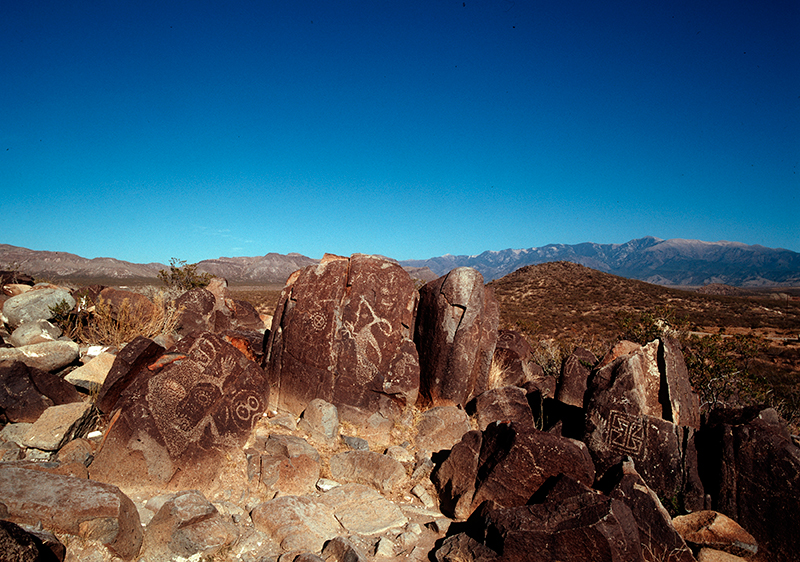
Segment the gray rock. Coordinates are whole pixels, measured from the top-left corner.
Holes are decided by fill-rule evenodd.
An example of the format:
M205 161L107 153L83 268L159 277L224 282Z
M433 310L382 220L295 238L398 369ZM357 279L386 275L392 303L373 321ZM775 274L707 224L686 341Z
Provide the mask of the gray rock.
M339 430L339 420L338 409L333 405L318 397L310 402L304 411L298 425L299 428L307 432L313 441L332 443L337 437Z
M62 330L58 327L46 320L41 319L22 322L13 332L8 340L14 347L21 347L21 346L57 340L62 335Z
M79 358L80 348L77 342L58 340L28 345L16 348L0 348L0 361L20 361L31 367L49 372L59 370Z
M63 300L71 310L77 303L68 290L62 288L48 287L45 288L36 288L16 296L10 298L3 303L3 313L12 328L16 328L27 321L49 320L54 317L51 309L59 305Z

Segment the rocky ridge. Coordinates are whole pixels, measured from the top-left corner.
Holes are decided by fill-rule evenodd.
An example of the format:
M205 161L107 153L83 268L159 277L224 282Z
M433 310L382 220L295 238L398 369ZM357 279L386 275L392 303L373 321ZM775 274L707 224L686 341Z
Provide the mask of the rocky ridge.
M358 254L347 258L332 255L291 275L272 320L231 299L223 281L179 297L180 318L173 331L150 338L140 336L117 349L80 346L59 335L49 307L41 307L42 293L64 290L53 286L8 286L3 305L6 347L0 348L0 543L5 552L27 553L30 560L219 560L285 561L418 560L791 560L800 545L792 524L773 515L800 509L800 452L775 410L758 408L700 413L678 345L667 337L642 346L622 341L600 359L581 349L565 361L559 378L548 377L534 364L520 334L497 329L497 302L477 271L463 268L427 284L418 295L408 274L393 261ZM77 354L60 356L49 344L78 346ZM498 356L508 368L501 376L492 372L490 357ZM115 293L115 299L134 301L137 297Z

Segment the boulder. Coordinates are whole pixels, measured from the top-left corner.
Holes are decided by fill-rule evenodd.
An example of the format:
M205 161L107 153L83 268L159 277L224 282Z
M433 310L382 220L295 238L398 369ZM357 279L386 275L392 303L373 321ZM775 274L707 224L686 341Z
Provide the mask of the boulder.
M51 309L59 306L63 301L71 310L75 305L75 300L67 289L50 286L42 287L36 285L33 289L8 299L3 304L3 314L6 318L9 325L13 329L28 321L49 320L54 316Z
M314 492L316 484L320 477L320 454L302 438L290 435L271 435L260 447L254 450L259 451L258 457L253 456L249 466L249 476L251 480L255 480L258 471L258 479L268 490L270 495L302 495Z
M64 404L82 401L81 396L72 385L55 375L27 365L19 361L0 362L0 420L6 423L25 422L35 422L46 409L53 405Z
M636 522L642 547L644 560L648 562L695 562L694 556L682 537L673 525L671 517L658 498L636 471L633 461L628 460L615 467L604 479L602 488L606 489L608 496L624 502L630 509Z
M348 483L334 488L326 492L321 496L320 501L329 506L333 511L335 517L348 533L363 535L377 535L393 529L401 528L408 523L408 519L397 505L386 499L374 487L355 483Z
M561 376L554 399L564 404L580 408L584 407L584 398L587 388L587 381L593 367L597 362L597 358L588 350L581 348L576 348L564 361L561 372Z
M437 562L495 562L500 557L497 553L471 537L463 532L447 537L436 550L434 555Z
M338 536L343 530L335 516L333 509L320 499L307 496L284 496L259 504L252 510L251 515L254 526L277 542L284 551L307 551L318 554L326 542Z
M118 352L98 394L95 406L102 412L111 413L122 392L134 381L142 370L146 370L148 366L152 364L164 353L165 349L161 346L146 337L139 336L127 344Z
M146 323L151 320L152 316L156 312L156 308L152 301L144 295L130 291L109 287L102 290L97 297L96 306L104 308L107 310L111 317L119 321L123 320L132 324Z
M33 344L15 348L0 348L0 361L20 361L31 367L44 371L52 372L61 369L77 360L80 354L80 348L77 343L66 340L59 340Z
M272 407L299 415L313 399L320 398L336 406L342 419L359 425L376 412L388 420L396 420L416 401L419 387L419 367L417 351L411 338L418 295L408 274L396 263L380 257L356 254L349 259L328 255L317 265L311 265L291 276L282 292L273 321L267 346L266 368L271 385Z
M439 406L423 412L416 426L416 434L414 440L417 450L424 454L431 454L442 450L451 449L471 428L467 414L464 410L455 406Z
M521 386L526 382L534 380L539 374L534 370L536 366L533 360L533 350L523 334L512 330L498 330L498 334L496 346L494 353L494 361L498 362L502 367L495 380L489 382L489 388L508 386Z
M463 407L474 397L488 389L488 376L497 340L497 328L499 320L499 307L491 289L485 287L482 275L472 268L460 267L420 288L420 300L416 322L415 339L420 357L420 391L424 400L433 405L455 405Z
M51 406L33 423L23 438L22 443L25 447L48 451L57 451L70 440L83 437L93 428L95 421L95 411L92 404L84 402L76 402L67 404Z
M515 386L506 386L489 390L476 397L467 407L468 412L473 413L479 428L483 432L492 422L514 422L517 428L535 428L533 413L527 399L525 390Z
M368 558L359 547L346 537L337 537L325 544L321 554L322 559L328 562L367 562Z
M90 468L91 478L123 486L151 486L170 489L198 489L202 491L214 481L228 452L243 446L254 425L266 408L269 392L263 370L217 334L203 332L189 335L178 342L170 351L131 382L116 403L117 414L112 415L102 448Z
M330 459L330 466L332 478L342 482L351 482L369 485L385 493L391 493L406 477L406 473L402 463L388 456L369 451L357 451L353 450L335 454Z
M54 341L61 336L63 330L46 320L40 319L38 320L30 320L22 323L14 330L8 342L15 347L19 347L32 344Z
M785 421L772 408L748 407L750 408L713 410L697 438L702 480L707 493L711 495L711 508L733 519L755 537L763 554L763 558L780 562L794 560L800 550L800 539L794 514L800 513L800 449L793 442Z
M442 512L458 519L467 519L482 502L491 500L498 507L524 506L549 477L564 473L589 486L594 482L595 472L588 450L582 443L512 423L495 422L482 432L473 430L464 435L461 441L455 445L446 460L437 467L431 478L439 494Z
M3 559L9 562L63 562L67 551L64 546L56 537L51 534L43 540L42 535L45 533L41 531L33 532L10 521L0 520L0 550L3 554Z
M656 340L614 360L593 373L587 389L586 411L583 441L588 445L599 475L629 456L635 461L638 472L659 497L673 499L692 511L704 507L703 487L697 471L697 450L695 446L695 428L676 424L671 420L677 417L687 420L694 420L693 412L697 406L697 397L692 393L686 397L669 389L682 386L675 382L670 385L663 363L659 361L660 349L668 347L664 340ZM678 371L672 366L672 377ZM668 348L662 353L671 353Z
M198 491L190 490L179 492L166 501L156 513L147 526L143 541L142 552L144 560L151 562L160 562L166 560L173 560L179 557L187 558L195 556L210 558L222 548L232 543L237 537L236 529L230 521L225 520L215 507Z
M685 515L675 517L673 521L674 527L687 543L696 549L709 548L744 557L751 557L757 553L758 547L756 540L736 522L723 514L710 510L702 510Z
M546 495L530 505L498 508L489 501L481 510L480 518L485 531L484 544L500 555L499 560L549 562L580 560L591 560L595 562L641 562L643 558L635 517L625 503L597 492L565 475L560 475L552 480Z
M97 393L103 385L105 380L115 361L116 357L113 353L103 352L93 358L86 364L72 371L65 376L63 379L77 387L84 389L90 393Z
M340 427L339 421L338 410L336 406L318 398L311 401L303 412L302 417L298 424L299 428L307 432L312 440L322 443L330 444L335 442L338 436Z
M55 475L40 471L7 467L0 463L0 497L8 512L6 519L19 524L35 525L39 523L49 531L69 534L100 541L117 556L125 560L131 560L138 554L142 541L142 530L138 513L132 501L115 486L99 483L91 480Z

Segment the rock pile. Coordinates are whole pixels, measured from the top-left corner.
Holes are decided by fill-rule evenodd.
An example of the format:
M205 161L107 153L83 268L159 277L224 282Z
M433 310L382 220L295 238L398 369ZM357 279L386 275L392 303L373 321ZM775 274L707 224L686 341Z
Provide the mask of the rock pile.
M416 290L406 271L387 259L357 254L348 258L330 256L291 275L268 330L251 306L229 299L224 281L186 293L176 301L182 314L174 332L151 339L139 336L119 349L92 350L65 339L51 321L54 306L82 306L70 292L58 287L15 284L3 304L4 342L0 359L0 550L21 560L395 561L598 560L619 561L792 560L800 546L790 514L800 510L800 453L778 415L770 409L714 411L702 419L678 344L666 337L642 346L622 341L601 360L581 349L565 360L559 379L545 376L520 333L498 330L498 306L477 271L461 268ZM153 306L118 289L97 288L91 293L111 307L134 306L142 322ZM489 377L492 356L507 368Z

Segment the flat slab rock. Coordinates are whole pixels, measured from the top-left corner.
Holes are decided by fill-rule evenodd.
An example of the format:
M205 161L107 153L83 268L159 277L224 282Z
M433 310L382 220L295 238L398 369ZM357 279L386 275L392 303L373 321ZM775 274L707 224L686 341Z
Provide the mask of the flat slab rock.
M142 529L138 513L132 501L115 486L99 483L94 481L21 468L5 467L0 463L0 497L8 513L6 519L18 523L35 525L39 522L49 531L66 533L99 541L124 560L131 560L137 555L142 543Z
M376 535L394 528L403 527L409 520L396 505L382 496L379 492L369 486L358 484L345 484L334 488L322 495L320 500L333 509L334 515L343 527L350 533L362 535Z

